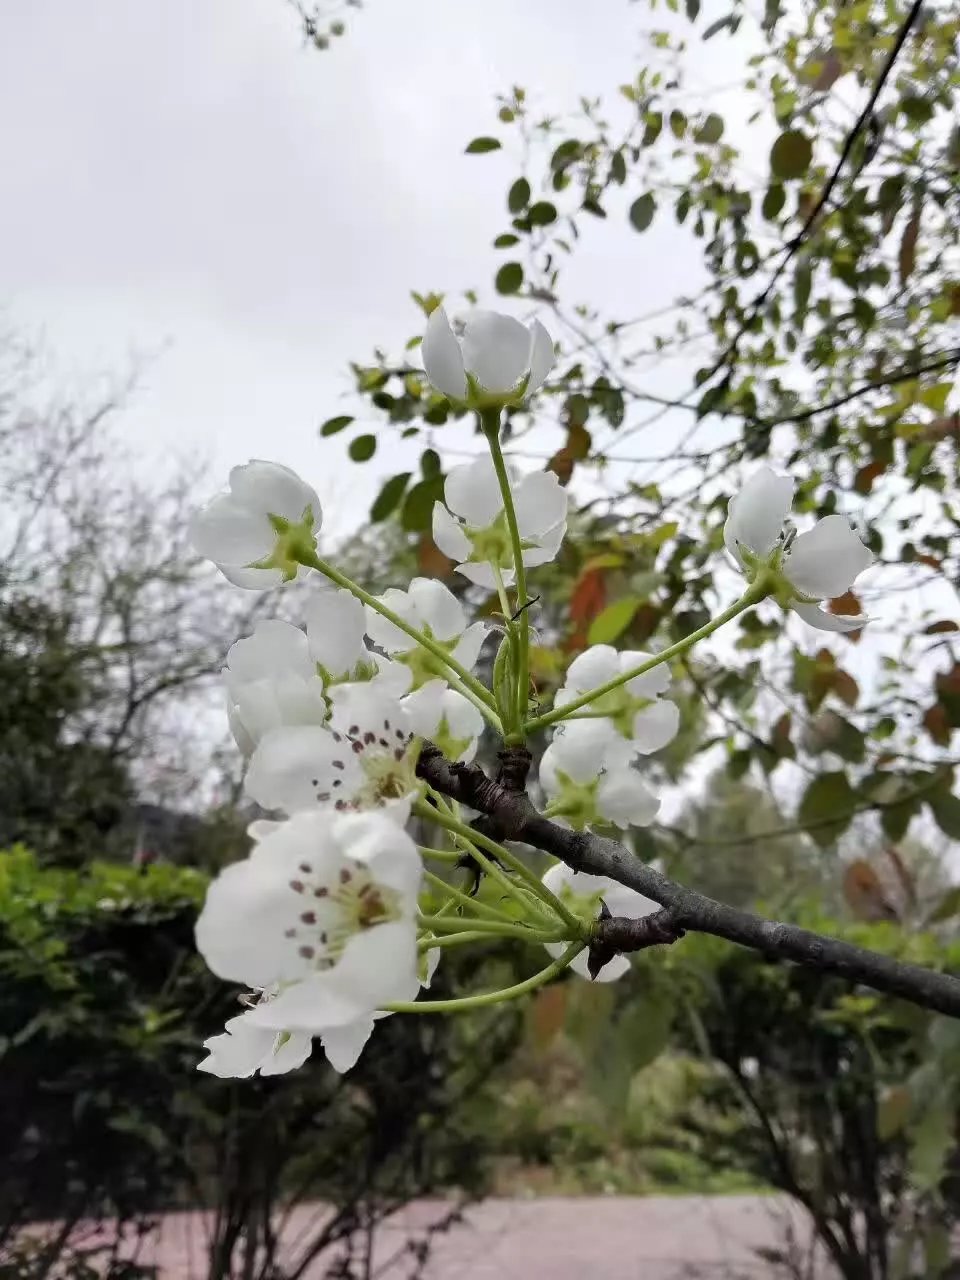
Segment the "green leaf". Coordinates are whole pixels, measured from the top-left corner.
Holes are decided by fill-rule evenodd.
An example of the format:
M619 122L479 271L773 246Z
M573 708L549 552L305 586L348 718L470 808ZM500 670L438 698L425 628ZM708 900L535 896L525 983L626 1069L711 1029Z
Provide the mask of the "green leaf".
M855 794L845 773L840 771L823 773L812 780L801 799L798 811L798 824L822 847L828 847L846 830L852 820L855 801Z
M770 164L772 172L777 178L785 180L798 179L806 173L812 160L813 149L811 140L799 130L790 129L781 133L772 146L770 154Z
M641 145L645 147L653 145L661 133L663 124L663 116L661 112L657 111L649 111L644 114L645 130L641 140Z
M441 464L439 455L433 448L428 448L422 453L420 461L421 471L424 479L430 479L438 475L441 470Z
M343 415L331 418L324 422L319 429L319 433L321 437L328 437L336 434L344 429L354 421L354 417L349 415Z
M402 527L409 532L423 532L431 527L433 510L435 502L442 499L444 482L442 475L437 475L421 481L411 488L405 499L401 516Z
M500 149L502 144L498 139L488 136L481 136L473 139L467 146L465 150L467 154L479 154L486 153Z
M533 226L548 226L557 220L557 209L550 201L538 201L530 207L527 217Z
M677 139L682 139L686 131L687 125L687 116L681 111L676 109L670 112L669 121L671 130Z
M507 202L509 211L515 214L520 212L528 205L531 194L530 183L522 177L513 182L509 190Z
M516 234L510 233L506 233L497 236L493 243L495 248L506 248L511 247L519 243L519 238Z
M715 113L710 113L697 129L694 135L695 141L706 144L714 144L720 141L724 131L725 126L723 118Z
M946 836L952 839L960 839L960 798L945 790L933 792L928 799L930 809L937 824Z
M656 209L656 202L654 196L649 192L634 201L630 207L629 214L629 220L636 231L642 232L649 228L655 215Z
M638 596L627 596L616 601L607 607L594 619L589 628L588 639L589 644L611 643L618 638L629 625L642 601Z
M770 222L778 217L785 204L785 189L781 184L775 183L770 186L765 194L761 207L762 216Z
M375 454L377 446L376 436L368 433L355 438L348 447L348 454L353 461L360 463L368 461Z
M522 285L524 276L523 267L519 262L508 262L499 269L495 278L495 289L501 294L507 295L517 293Z
M611 160L610 175L611 179L621 186L625 183L627 175L626 161L622 152L618 150L612 155Z
M910 1156L911 1181L919 1191L933 1192L943 1177L946 1161L953 1144L954 1113L948 1098L944 1098L931 1105L913 1132L913 1140Z
M410 478L410 472L396 474L385 482L373 503L370 510L370 518L373 523L381 522L391 515L398 505L406 489L407 484Z

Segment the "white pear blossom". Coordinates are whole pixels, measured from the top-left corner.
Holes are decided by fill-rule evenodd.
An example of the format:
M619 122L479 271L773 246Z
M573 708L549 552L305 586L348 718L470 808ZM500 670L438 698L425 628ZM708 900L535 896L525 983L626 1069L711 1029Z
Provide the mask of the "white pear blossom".
M422 738L429 738L449 759L467 763L474 758L484 725L483 716L469 700L457 691L449 688L443 680L434 679L403 699L401 704L405 710L413 732Z
M606 693L582 708L591 717L561 722L558 731L585 752L591 748L599 753L611 739L626 740L637 754L651 754L668 744L678 733L680 719L677 705L662 696L669 689L670 679L667 664L661 664ZM567 670L565 682L555 697L555 706L562 707L652 658L647 652L629 650L617 651L611 645L593 645L576 657Z
M875 559L844 517L834 513L818 521L812 529L798 535L788 523L795 487L790 477L778 475L767 467L761 467L751 476L738 495L730 500L724 533L726 547L751 579L761 566L769 566L779 573L786 589L784 595L789 607L811 626L824 631L846 632L863 628L864 618L829 614L817 606L819 601L840 596L850 589L858 575Z
M385 695L373 684L344 684L332 687L329 693L332 710L328 726L286 726L263 735L251 759L245 782L247 794L265 809L291 814L318 808L339 812L383 808L396 822L405 822L409 815L411 799L418 786L415 772L418 747L406 710L398 701Z
M322 1036L353 1027L355 1040L378 1009L393 1001L413 998L419 988L416 930L417 897L421 887L422 865L415 844L401 827L378 814L333 815L315 812L298 814L259 841L246 859L226 867L211 884L195 930L198 949L215 975L264 992L262 1001L243 1015L239 1035L249 1041L248 1028ZM217 1038L214 1060L235 1051ZM254 1045L237 1045L234 1056L254 1056ZM264 1055L284 1049L286 1044L272 1048L263 1041ZM226 1034L238 1034L232 1024Z
M454 402L466 402L478 407L518 402L541 386L554 364L553 342L544 326L535 319L529 327L512 317L491 311L475 309L465 319L459 339L442 308L436 308L430 316L421 348L425 373L433 386Z
M230 470L229 491L218 496L191 518L190 537L199 554L214 561L227 579L240 587L263 590L295 577L302 569L294 554L297 549L314 548L322 517L320 502L316 492L287 467L270 461L254 460Z
M322 589L312 596L306 611L306 630L310 657L322 669L329 681L353 674L359 663L372 664L372 656L365 643L366 619L363 603L346 589Z
M266 732L285 725L322 724L327 719L328 709L322 681L318 678L316 664L310 655L307 637L299 628L280 620L265 620L257 625L252 634L235 642L228 652L223 674L227 694L229 723L240 750L249 755Z
M301 1033L280 1032L254 1024L248 1011L227 1021L224 1032L205 1041L204 1045L209 1055L198 1064L198 1070L223 1078L248 1078L258 1071L264 1076L284 1073L302 1066L310 1055L313 1041L309 1035Z
M548 816L565 819L576 831L595 824L612 824L622 829L648 825L658 813L660 801L645 784L634 767L635 751L628 743L619 737L598 745L574 734L560 733L555 735L541 759L539 779L548 801Z
M565 902L577 915L586 920L595 921L599 916L601 902L605 904L612 915L639 918L659 911L659 905L645 896L606 877L574 871L564 863L557 863L546 871L542 879L544 885ZM617 955L602 967L594 980L604 982L616 980L630 970L630 963L626 956ZM588 950L580 951L569 967L580 976L589 979ZM567 943L544 944L551 957L559 958L567 948Z
M406 622L439 644L464 668L471 670L476 664L487 631L481 621L468 626L463 605L445 585L433 579L418 577L413 579L408 590L390 588L378 599ZM445 676L445 668L409 635L374 609L367 606L366 630L372 642L410 667L413 674L412 685L418 687L435 678Z
M445 504L436 502L433 515L433 538L440 550L458 562L457 568L470 581L488 588L496 587L495 565L506 585L512 583L515 577L512 545L504 511L501 491L492 459L485 454L471 462L451 469L445 480ZM554 472L538 471L521 474L508 463L507 469L522 547L522 563L529 568L547 563L556 556L566 530L567 495Z

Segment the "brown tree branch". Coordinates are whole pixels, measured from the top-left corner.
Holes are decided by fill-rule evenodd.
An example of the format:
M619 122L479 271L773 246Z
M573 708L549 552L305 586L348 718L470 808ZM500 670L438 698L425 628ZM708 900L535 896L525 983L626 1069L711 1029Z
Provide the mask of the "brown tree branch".
M561 827L539 814L525 792L512 791L488 777L479 766L449 762L433 744L426 743L418 764L418 775L438 791L479 811L486 819L485 830L501 839L526 843L556 857L575 870L608 877L657 902L664 910L636 920L614 917L599 920L591 950L591 968L595 972L615 954L677 940L687 931L713 935L758 951L767 956L834 973L949 1016L960 1017L960 978L919 967L792 925L771 920L728 906L673 881L644 863L621 843L586 832L577 832Z

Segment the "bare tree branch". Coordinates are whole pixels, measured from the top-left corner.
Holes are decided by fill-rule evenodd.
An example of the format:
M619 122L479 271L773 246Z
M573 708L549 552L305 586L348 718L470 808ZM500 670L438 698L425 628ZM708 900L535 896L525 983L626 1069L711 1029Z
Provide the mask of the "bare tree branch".
M479 811L485 817L484 829L502 839L526 843L555 856L575 870L607 876L659 903L664 910L636 921L612 916L599 921L590 954L594 973L615 953L632 951L679 939L686 932L707 933L756 950L767 956L834 973L949 1016L960 1017L960 979L906 963L827 936L731 907L675 882L641 861L621 843L589 833L565 829L539 814L525 792L510 790L487 776L479 766L449 762L432 743L422 748L417 774L438 791Z

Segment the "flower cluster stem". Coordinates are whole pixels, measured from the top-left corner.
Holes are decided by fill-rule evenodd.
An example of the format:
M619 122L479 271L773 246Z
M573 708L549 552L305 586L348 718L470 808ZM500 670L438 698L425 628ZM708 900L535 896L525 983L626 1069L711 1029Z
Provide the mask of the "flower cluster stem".
M498 861L512 870L523 883L525 888L544 904L552 915L557 916L577 936L584 936L585 924L564 903L543 884L541 880L522 860L501 844L445 812L429 810L429 816L459 839L473 848L475 855L482 849ZM503 880L502 873L498 873L498 879Z
M524 724L524 733L531 733L569 718L594 701L628 682L685 653L700 641L707 637L770 594L773 588L769 579L762 574L735 603L700 628L673 645L609 681L586 692L560 707L533 718Z
M500 990L446 1000L405 1002L395 1002L384 1006L387 1011L406 1013L457 1013L494 1005L519 998L548 983L563 972L586 945L582 940L571 944L559 958L546 967L522 982Z
M489 690L440 645L408 622L376 597L366 591L312 551L302 550L299 555L299 562L322 573L338 586L346 590L409 636L457 678L450 683L472 702L497 731L502 734L503 726L492 695Z
M523 745L523 727L528 708L529 674L529 625L523 612L528 602L522 544L509 477L499 440L500 420L500 408L480 410L480 422L488 443L500 487L507 527L510 536L515 572L515 612L519 620L514 622L510 614L506 614L505 621L516 641L516 676L515 703L505 739L506 745Z

